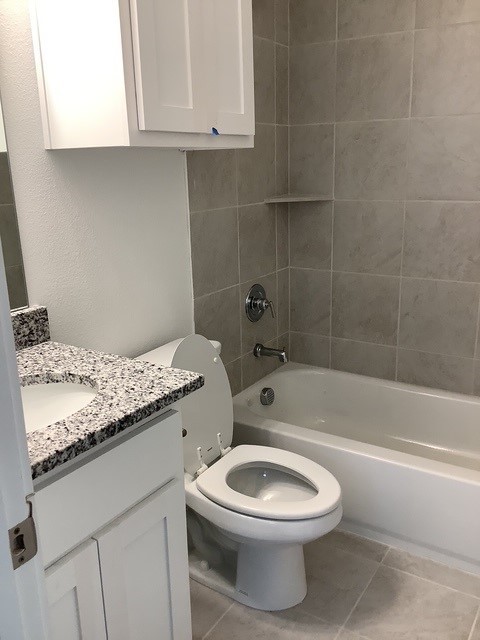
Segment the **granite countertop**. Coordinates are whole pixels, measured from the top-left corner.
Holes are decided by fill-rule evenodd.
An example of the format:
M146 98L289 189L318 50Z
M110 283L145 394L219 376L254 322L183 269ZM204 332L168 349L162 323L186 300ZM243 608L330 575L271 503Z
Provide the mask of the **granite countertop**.
M17 352L18 368L22 386L41 383L70 382L85 384L97 390L97 395L86 407L69 417L50 426L27 434L27 441L33 480L41 476L161 410L203 386L204 380L201 374L165 367L161 367L145 362L48 341L25 348Z

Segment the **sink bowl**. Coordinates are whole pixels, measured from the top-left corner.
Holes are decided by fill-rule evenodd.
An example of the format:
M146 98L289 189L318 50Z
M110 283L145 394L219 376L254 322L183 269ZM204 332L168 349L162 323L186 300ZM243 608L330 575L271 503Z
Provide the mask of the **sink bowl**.
M59 383L39 384L29 385L21 388L21 392L25 423L27 433L44 428L54 423L64 419L84 408L93 400L97 393L95 389L85 385L76 383L60 382Z

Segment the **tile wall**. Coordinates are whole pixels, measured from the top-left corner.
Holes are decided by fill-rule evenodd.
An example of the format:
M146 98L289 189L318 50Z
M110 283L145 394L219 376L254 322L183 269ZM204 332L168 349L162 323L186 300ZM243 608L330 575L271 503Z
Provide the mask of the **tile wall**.
M196 332L223 343L222 358L229 373L233 394L253 383L277 365L274 359L255 359L251 353L257 340L268 345L288 344L289 320L288 211L286 205L276 206L263 204L266 197L287 192L288 179L288 0L253 0L256 128L255 148L251 150L197 151L188 153L188 168L195 317ZM243 309L245 297L251 285L257 282L263 284L269 297L275 302L276 314L275 320L267 314L256 324L248 322Z
M291 356L292 360L390 379L480 395L479 299L480 289L480 11L480 3L453 0L294 0L290 1L290 89L289 94L290 190L331 195L334 202L290 205Z
M0 155L0 237L2 244L10 303L10 307L14 309L28 305L26 287L23 266L23 262L15 207L10 175L7 153L3 151Z

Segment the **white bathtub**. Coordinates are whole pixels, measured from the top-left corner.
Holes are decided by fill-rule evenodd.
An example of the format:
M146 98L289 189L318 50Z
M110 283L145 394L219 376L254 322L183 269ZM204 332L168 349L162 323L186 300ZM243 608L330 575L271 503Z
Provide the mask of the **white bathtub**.
M344 528L480 574L480 399L303 365L288 364L234 397L234 442L270 445L299 453L321 464L335 475L343 488ZM260 391L265 386L275 389L275 401L272 406L261 406Z

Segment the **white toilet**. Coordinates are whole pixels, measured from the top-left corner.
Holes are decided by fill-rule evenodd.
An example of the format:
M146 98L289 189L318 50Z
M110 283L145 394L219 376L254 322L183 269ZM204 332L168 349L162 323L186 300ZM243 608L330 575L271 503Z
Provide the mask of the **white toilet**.
M192 335L149 352L138 358L156 364L200 372L205 376L205 387L172 405L181 412L185 430L184 444L185 484L190 547L190 570L192 578L249 606L264 610L280 610L296 605L304 599L307 589L302 545L323 536L337 526L342 517L341 490L336 478L323 467L300 455L271 447L243 445L231 448L233 432L233 409L230 387L225 369L219 356L220 346L198 335Z

